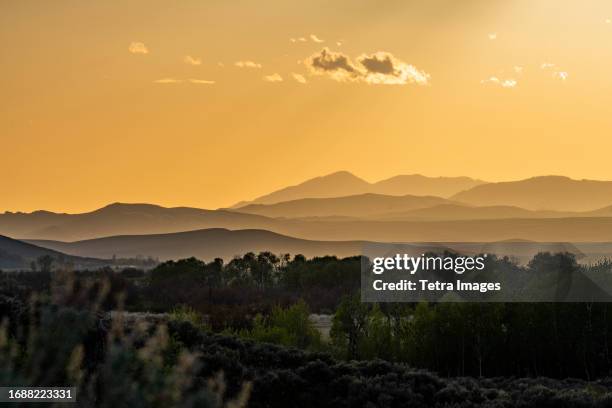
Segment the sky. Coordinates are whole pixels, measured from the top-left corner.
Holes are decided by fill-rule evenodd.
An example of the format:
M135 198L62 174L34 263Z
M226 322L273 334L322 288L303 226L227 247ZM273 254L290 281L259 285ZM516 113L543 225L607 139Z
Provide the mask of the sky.
M606 0L546 0L387 0L288 1L284 0L58 0L53 2L0 0L0 211L31 211L39 209L66 212L89 211L112 202L148 202L167 206L224 207L321 175L345 169L371 182L397 175L418 173L433 176L469 176L490 181L513 180L553 173L577 178L612 179L612 3Z

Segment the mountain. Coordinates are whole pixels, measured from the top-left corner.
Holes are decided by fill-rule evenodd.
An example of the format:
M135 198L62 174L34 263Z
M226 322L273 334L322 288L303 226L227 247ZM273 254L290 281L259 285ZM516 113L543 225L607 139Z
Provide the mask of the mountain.
M115 203L91 212L79 214L62 214L40 211L32 213L8 213L0 214L0 234L21 238L30 238L72 241L109 236L133 234L148 234L176 232L208 228L221 228L240 229L249 228L270 229L274 228L274 221L260 216L223 210L207 210L183 207L169 208L148 204L129 204Z
M372 185L372 192L389 195L402 195L407 194L423 196L430 196L449 197L458 192L472 188L485 183L484 181L474 179L467 177L428 177L418 174L413 175L401 175L377 182Z
M465 191L455 194L450 199L471 205L482 206L509 205L534 210L579 211L595 210L605 206L609 206L612 201L612 181L576 180L560 176L542 176L519 181L490 183L477 186Z
M0 268L5 269L30 269L31 263L36 261L39 257L46 256L53 258L56 263L69 264L75 267L86 268L99 268L109 263L102 260L67 255L58 251L38 246L0 235Z
M371 185L366 181L346 171L340 171L328 175L314 178L306 181L294 186L287 187L257 198L249 202L244 202L236 204L232 208L239 206L243 207L248 204L271 204L286 201L290 201L305 198L324 198L346 196L368 192Z
M323 241L305 240L261 230L244 230L232 231L225 229L206 229L195 231L165 234L120 236L73 242L50 241L40 240L30 242L42 247L82 257L110 258L116 256L120 258L150 257L157 257L161 260L180 259L194 256L200 259L209 260L219 257L226 261L249 252L271 251L276 254L302 254L308 257L331 255L342 257L359 255L372 250L393 250L394 245L381 247L378 243L370 241ZM448 249L467 254L485 253L510 256L524 263L529 261L536 253L544 251L574 253L578 259L592 256L593 260L612 254L612 244L593 246L589 243L580 245L580 249L569 243L547 243L511 240L500 242L474 242L470 243L452 242L423 242L405 246L400 244L397 248L417 256L426 252L441 252Z
M257 198L249 202L242 202L235 204L232 208L244 207L249 204L270 204L307 198L329 198L372 193L401 196L406 195L428 195L446 197L466 189L472 188L485 182L465 177L428 177L420 175L400 175L374 183L370 183L346 171L341 171L324 176L311 179L297 185L284 188Z
M94 212L82 214L47 214L54 223L41 222L42 228L37 229L35 223L30 220L31 214L10 214L0 215L0 234L9 236L8 229L13 237L62 241L78 241L106 236L129 235L162 234L212 228L224 228L233 230L250 229L265 230L302 239L327 241L350 240L414 242L433 241L481 241L485 242L512 239L527 239L547 242L568 241L612 241L612 217L596 215L606 209L574 215L558 212L565 218L550 218L550 212L540 212L517 209L484 208L480 214L478 209L460 208L452 204L420 209L415 213L385 214L362 218L340 216L289 218L270 218L259 215L222 210L211 211L186 208L167 208L149 205L114 204ZM506 215L502 218L488 219L487 215ZM40 219L40 214L33 214L36 220Z
M395 196L367 193L365 194L331 198L308 198L271 204L252 204L237 208L236 211L243 213L254 214L270 217L284 217L288 218L311 217L365 217L386 212L414 210L434 206L451 202L442 198L430 196Z
M229 260L235 256L250 252L270 251L276 254L288 253L293 254L300 253L308 257L329 255L350 256L361 254L364 241L351 241L331 242L299 239L263 230L244 230L232 231L225 229L205 229L194 231L166 234L144 235L132 235L109 237L83 241L72 242L44 241L36 240L31 242L45 247L75 255L109 258L116 256L122 258L127 258L139 256L148 256L157 257L162 260L185 258L193 256L206 260L210 260L218 257Z

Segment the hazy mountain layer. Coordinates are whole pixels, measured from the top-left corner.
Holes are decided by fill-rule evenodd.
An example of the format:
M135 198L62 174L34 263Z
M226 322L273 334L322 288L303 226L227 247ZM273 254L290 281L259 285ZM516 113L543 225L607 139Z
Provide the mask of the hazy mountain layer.
M300 253L308 257L329 255L344 256L359 255L365 242L356 241L334 242L314 241L294 238L262 230L246 230L232 231L225 229L206 229L187 232L166 234L121 236L82 241L70 243L50 241L29 241L46 247L72 254L111 258L115 256L123 258L141 256L152 256L161 260L185 258L193 256L208 260L218 257L228 260L235 256L250 252L270 251L276 254L288 253L293 254Z
M10 213L0 214L0 234L17 238L46 239L71 241L126 234L149 234L185 231L208 228L221 228L238 229L251 228L274 229L275 222L264 217L221 210L205 210L185 207L169 208L147 204L124 204L116 203L88 213L76 214L59 214L40 211L28 214L22 213Z
M533 210L580 211L596 210L608 206L612 203L612 181L576 180L559 176L542 176L519 181L492 183L476 186L469 190L461 192L451 197L454 200L473 205L483 206L506 205L515 206Z
M249 230L231 231L224 229L209 229L180 233L132 236L117 236L69 243L56 241L30 241L35 244L74 255L91 257L110 258L116 256L121 258L156 257L162 260L186 258L194 256L207 261L219 257L227 261L237 255L241 256L248 252L270 251L276 254L302 254L308 257L331 255L342 257L359 255L364 253L365 248L379 247L368 241L316 241L299 239L261 230ZM468 255L485 253L511 257L520 262L526 262L539 252L570 252L576 255L578 259L584 259L592 253L596 259L603 254L612 254L612 246L599 244L582 244L580 249L570 243L545 243L522 241L501 241L492 243L422 242L407 246L400 246L401 250L416 256L429 252L441 252L445 250L451 250Z
M36 261L39 257L46 256L50 256L56 262L60 262L64 264L70 264L76 267L81 267L86 268L91 267L95 268L103 266L108 263L98 259L87 259L76 256L70 256L55 250L16 240L0 235L0 268L7 269L30 269L31 263Z
M431 241L494 241L510 239L524 239L553 242L564 241L612 241L612 217L575 216L562 218L534 218L533 214L519 218L504 217L497 219L478 219L478 215L465 215L463 219L440 219L427 219L410 213L385 219L364 219L345 217L312 217L304 219L277 219L228 211L215 211L136 205L114 205L92 213L72 215L59 215L62 222L38 230L33 229L27 214L12 215L24 220L25 229L15 222L8 229L3 221L6 217L11 218L11 214L0 216L0 234L7 235L12 234L13 238L48 239L64 241L74 241L105 236L154 234L178 232L209 228L246 229L261 229L304 239L319 240L335 240L410 241L414 242ZM519 209L510 211L516 215L525 213ZM598 210L588 215L598 214L607 210ZM459 212L469 212L473 210L462 208ZM439 212L439 208L427 211ZM120 214L113 217L109 212Z
M420 175L400 175L374 183L370 183L346 171L341 171L324 176L311 179L297 185L284 188L247 202L238 203L231 208L243 207L249 204L270 204L307 198L327 198L372 193L401 196L406 195L435 196L446 197L486 182L465 177L428 177Z
M237 212L261 215L269 217L284 217L288 218L341 216L350 217L367 217L382 213L404 211L429 207L452 202L442 198L430 196L393 196L367 193L365 194L333 198L308 198L266 205L262 204L252 204L237 208Z

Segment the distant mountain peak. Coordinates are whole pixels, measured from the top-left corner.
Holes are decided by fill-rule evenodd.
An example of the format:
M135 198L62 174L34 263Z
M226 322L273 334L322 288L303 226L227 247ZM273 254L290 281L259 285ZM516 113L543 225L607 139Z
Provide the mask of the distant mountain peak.
M236 209L252 204L274 204L282 202L310 198L332 198L370 193L398 196L410 195L423 196L434 196L447 197L456 193L486 182L466 177L429 177L421 174L399 175L373 183L370 183L348 171L344 170L309 179L299 184L287 187L259 197L249 202L241 201L230 208Z
M579 180L564 176L554 175L547 175L528 178L523 180L498 182L481 185L454 195L451 199L466 203L480 206L503 205L511 205L533 210L582 211L592 211L608 205L612 202L612 181L586 180Z

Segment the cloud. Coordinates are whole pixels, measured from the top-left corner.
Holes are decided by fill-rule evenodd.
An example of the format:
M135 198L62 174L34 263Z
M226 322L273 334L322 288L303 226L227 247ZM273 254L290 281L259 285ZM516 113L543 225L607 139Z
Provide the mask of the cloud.
M388 52L378 52L369 55L365 54L358 57L354 63L346 54L331 51L327 48L323 48L320 52L309 57L305 62L313 74L326 75L337 81L362 82L372 84L383 84L404 85L410 83L416 83L422 85L429 83L430 75L398 59Z
M163 84L173 84L182 83L185 81L181 79L169 78L161 78L163 79L158 79L153 81L154 83Z
M520 66L514 66L513 69L515 73L521 75L524 71L524 67Z
M183 61L187 64L195 66L197 66L201 65L202 62L201 59L192 57L193 56L188 55L186 56L185 56Z
M553 78L559 79L563 81L567 80L569 76L568 72L559 70L556 64L550 63L542 63L540 67L541 67L542 70L553 70L552 74Z
M489 33L488 36L489 40L493 40L492 41L497 39L497 33Z
M197 84L210 85L217 83L216 82L211 80L195 79L189 79L188 81L193 84Z
M134 54L148 54L149 52L148 48L146 47L144 43L140 42L132 42L129 46L128 51Z
M610 24L612 23L612 19L608 18L606 18L605 21L606 24Z
M295 73L293 73L291 74L295 81L296 81L301 84L306 84L307 82L306 78L303 75Z
M263 77L264 81L271 82L282 82L283 80L283 78L277 73L273 73L275 74L268 75Z
M481 84L490 84L503 87L504 88L514 88L519 83L514 79L501 79L497 77L494 76L487 79L481 81Z
M337 41L336 44L338 47L342 46L343 44L343 42L341 41Z
M323 48L320 52L309 57L305 62L315 74L324 74L328 75L333 79L339 81L349 81L358 80L362 74L359 70L350 60L346 55L331 51L327 48Z
M256 63L252 61L246 60L248 61L239 61L234 64L236 66L240 68L252 68L257 69L262 68L262 65L258 63Z
M309 38L314 42L317 43L322 43L326 41L319 38L314 34L310 34Z

